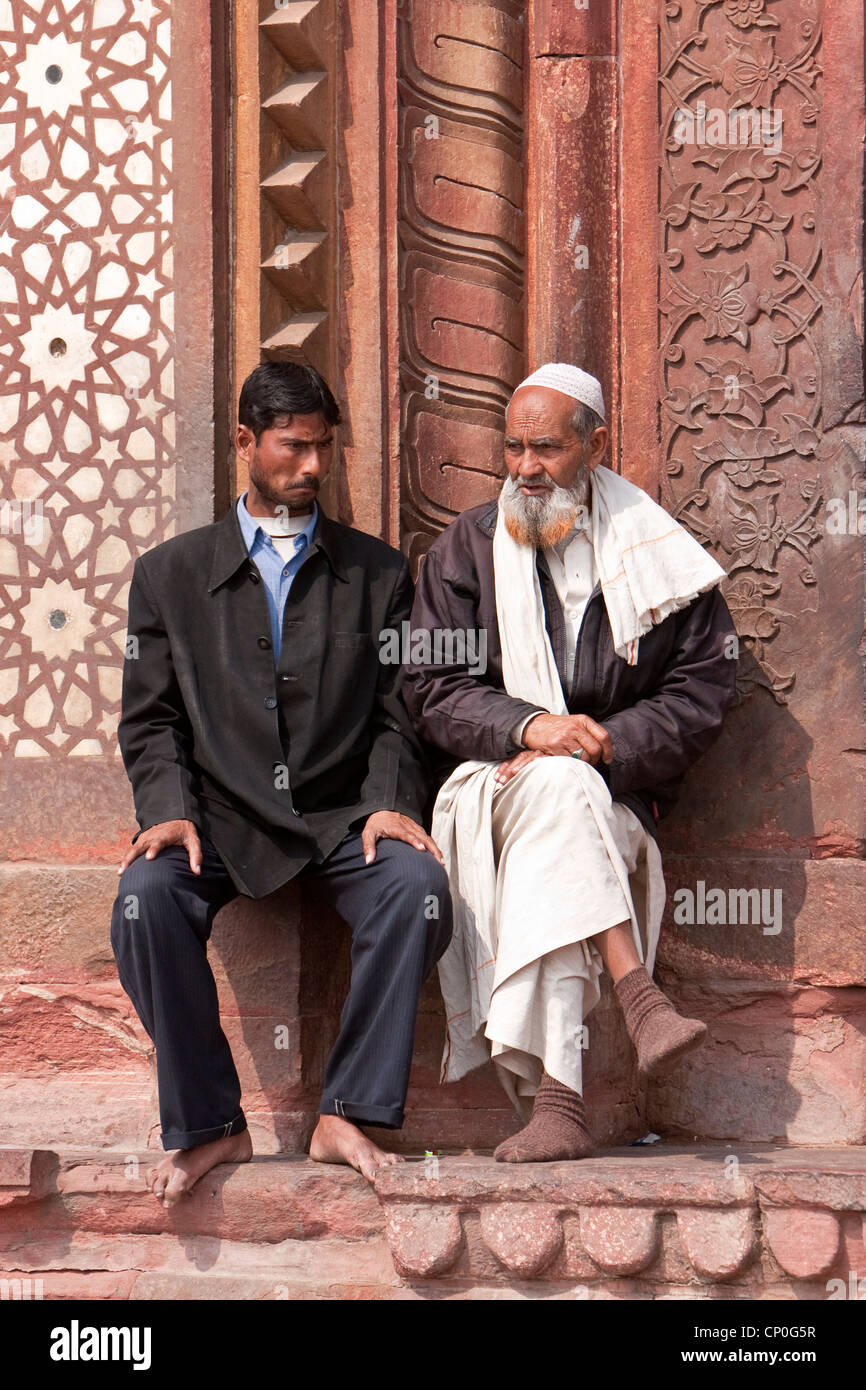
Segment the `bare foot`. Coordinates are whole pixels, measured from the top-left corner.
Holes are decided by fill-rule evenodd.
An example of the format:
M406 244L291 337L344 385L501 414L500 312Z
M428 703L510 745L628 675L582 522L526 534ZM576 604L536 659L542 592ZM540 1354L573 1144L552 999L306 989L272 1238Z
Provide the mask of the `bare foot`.
M253 1151L249 1130L185 1150L177 1150L169 1154L157 1165L148 1170L145 1185L165 1208L174 1207L203 1175L218 1164L227 1163L239 1163L249 1161Z
M347 1164L358 1170L370 1183L374 1180L376 1168L381 1165L388 1165L404 1161L403 1156L382 1150L370 1141L356 1125L339 1116L321 1115L310 1143L310 1157L318 1162Z

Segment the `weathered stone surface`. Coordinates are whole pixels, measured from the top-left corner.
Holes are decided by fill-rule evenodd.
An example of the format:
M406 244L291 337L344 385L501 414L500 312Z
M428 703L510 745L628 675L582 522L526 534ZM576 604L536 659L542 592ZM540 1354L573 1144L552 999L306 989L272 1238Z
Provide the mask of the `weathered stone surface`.
M381 1301L395 1296L393 1283L349 1281L347 1268L341 1272L341 1278L328 1278L327 1273L304 1282L277 1270L270 1274L233 1274L163 1273L141 1274L135 1280L128 1296L132 1301L201 1300L235 1301L239 1300L262 1301Z
M222 1239L272 1244L285 1240L316 1240L326 1237L360 1239L381 1232L383 1219L380 1205L368 1182L352 1170L326 1169L305 1159L272 1161L259 1157L252 1164L220 1166L177 1207L166 1212L145 1188L146 1172L159 1155L132 1153L113 1160L63 1158L56 1173L33 1192L27 1207L8 1212L0 1226L0 1248L17 1248L32 1241L39 1232L100 1232L104 1234L138 1234L217 1235ZM56 1170L57 1157L48 1154Z
M78 1071L125 1071L134 1077L147 1062L150 1045L117 979L108 981L76 984L52 983L7 984L0 987L0 1019L2 1023L2 1043L0 1047L0 1071L25 1077L48 1076L62 1070L70 1075Z
M828 1275L836 1263L840 1244L840 1226L837 1217L829 1212L790 1208L779 1209L769 1208L763 1214L764 1231L770 1250L784 1271L798 1279L815 1279Z
M302 894L297 887L290 887L256 902L239 896L216 915L209 945L209 957L219 991L222 1017L237 1014L245 1018L276 1015L293 1021L297 1018L300 962L299 928L304 915Z
M306 1159L262 1159L213 1171L178 1209L164 1211L142 1188L150 1155L44 1154L45 1178L25 1202L0 1208L0 1278L44 1280L45 1297L95 1296L116 1286L116 1297L239 1297L248 1298L522 1298L568 1299L725 1298L827 1298L829 1275L846 1285L862 1266L866 1149L757 1149L732 1169L726 1149L663 1147L660 1151L620 1150L575 1164L502 1166L489 1159L440 1159L438 1176L421 1177L426 1165L409 1163L381 1169L374 1189L353 1171L325 1168ZM0 1168L21 1187L27 1177L28 1157L0 1150Z
M826 859L731 856L667 856L664 862L668 895L658 957L660 967L684 979L758 979L832 986L862 985L866 977L866 862L856 859ZM714 916L706 897L714 888L723 890L725 923L680 922L692 903L696 911L703 900L703 917Z
M459 510L496 496L500 474L502 411L525 366L523 125L526 89L524 17L510 0L469 6L438 0L413 0L412 10L400 10L396 24L398 180L396 222L398 358L394 365L400 400L392 427L399 421L401 544L413 560L426 550L433 535Z
M3 1137L12 1144L31 1145L35 1143L55 1147L119 1147L125 1151L147 1145L155 1109L149 1075L136 1085L125 1073L115 1071L106 1073L80 1072L54 1077L20 1078L0 1075L0 1112L3 1118Z
M4 1269L0 1285L6 1280L10 1298L22 1297L28 1301L68 1301L89 1300L102 1302L111 1301L128 1301L133 1295L133 1290L139 1275L136 1269L110 1272L86 1270L51 1270L43 1271Z
M47 1194L56 1162L55 1155L49 1151L42 1151L25 1148L0 1147L0 1207L17 1206L38 1201Z
M582 55L580 48L567 57L537 56L530 68L529 196L533 211L528 251L529 331L530 353L535 364L551 360L576 362L601 379L612 436L612 458L617 457L618 407L618 373L613 369L612 346L616 308L618 267L613 234L616 170L615 150L617 75L615 62Z
M500 1283L507 1277L541 1277L546 1287L570 1280L619 1296L679 1296L689 1286L695 1297L742 1297L746 1288L756 1297L786 1296L784 1278L820 1282L830 1270L841 1276L861 1263L866 1149L821 1150L762 1148L737 1158L725 1149L674 1149L661 1145L657 1151L619 1150L571 1164L513 1165L519 1170L500 1173L489 1159L441 1159L438 1173L425 1178L420 1163L380 1170L376 1190L389 1212L415 1211L422 1202L438 1213L436 1231L444 1230L443 1210L462 1222L467 1244L462 1256L453 1243L438 1267L448 1269L446 1284L456 1280ZM411 1262L412 1230L402 1229L399 1262ZM816 1233L818 1256L808 1254L810 1230ZM479 1246L471 1234L478 1225L484 1244ZM487 1251L497 1254L497 1266L490 1266ZM825 1202L816 1199L826 1178ZM846 1242L840 1241L840 1223L845 1224ZM777 1230L781 1241L781 1258L775 1247Z
M731 1211L694 1209L677 1212L677 1227L684 1251L697 1273L707 1279L722 1280L740 1273L750 1260L755 1250L756 1234L752 1210L747 1208Z
M318 1239L326 1235L355 1240L381 1231L381 1207L368 1182L351 1169L325 1168L306 1159L276 1160L260 1158L249 1164L221 1165L176 1208L166 1213L144 1187L146 1171L158 1156L152 1153L124 1156L123 1162L64 1160L56 1179L56 1194L67 1224L80 1230L204 1234L217 1233L226 1240L248 1240L252 1234L260 1244L289 1239Z
M481 1230L487 1246L506 1269L520 1276L540 1273L557 1254L563 1242L563 1233L556 1209L536 1203L500 1203L484 1207L481 1213Z
M675 982L668 977L665 988L682 1013L706 1020L710 1034L709 1041L670 1076L650 1085L647 1116L649 1127L665 1136L728 1138L744 1143L786 1141L799 1144L862 1143L866 1134L866 990L816 988L728 981Z
M256 1280L263 1296L269 1288L274 1299L287 1298L286 1286L303 1285L311 1297L320 1289L355 1287L362 1298L364 1288L393 1286L398 1282L382 1235L368 1239L348 1241L335 1238L310 1241L286 1240L271 1244L219 1240L205 1236L111 1236L84 1233L35 1240L29 1247L16 1250L21 1262L17 1267L7 1254L0 1253L0 1270L49 1281L54 1275L76 1271L81 1275L114 1274L124 1282L129 1271L183 1280L191 1276L207 1276L218 1288L233 1278Z
M117 891L117 873L112 867L48 866L33 867L29 864L0 863L0 979L13 976L16 981L85 981L115 977L116 971L109 939L111 907Z
M577 1162L502 1164L485 1157L443 1158L435 1176L422 1160L379 1168L374 1185L383 1201L402 1199L481 1205L490 1202L513 1202L527 1199L572 1208L623 1204L671 1210L692 1206L737 1207L752 1201L751 1165L761 1161L753 1155L743 1159L736 1174L728 1177L726 1149L660 1145L614 1149Z
M559 0L536 0L531 13L530 45L533 56L560 55L566 58L575 54L597 56L614 54L616 47L616 6L612 0L597 0L580 8L573 4L564 4Z
M449 1207L439 1205L423 1206L416 1204L400 1203L389 1210L387 1224L387 1238L398 1271L408 1275L434 1277L445 1272L453 1266L460 1252L463 1239L459 1216Z
M866 1212L866 1173L852 1169L831 1149L823 1151L810 1150L808 1160L800 1167L786 1167L782 1161L765 1172L756 1172L753 1178L755 1189L764 1202L772 1205L824 1209L838 1212L849 1211Z
M600 1206L580 1209L580 1234L585 1249L596 1265L605 1272L623 1276L635 1274L650 1264L659 1252L659 1233L658 1212L647 1208L634 1208L628 1209Z
M277 1112L293 1108L302 1096L302 1063L299 1043L300 1031L296 1022L284 1014L270 1017L255 1016L243 1017L228 1015L222 1019L223 1030L230 1045L241 1083L243 1103L255 1111L271 1110Z

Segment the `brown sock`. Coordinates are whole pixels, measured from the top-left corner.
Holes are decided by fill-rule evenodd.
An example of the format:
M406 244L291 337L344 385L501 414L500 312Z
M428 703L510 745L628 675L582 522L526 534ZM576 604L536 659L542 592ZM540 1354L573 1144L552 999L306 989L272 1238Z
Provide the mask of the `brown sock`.
M544 1072L533 1106L532 1116L525 1128L499 1145L494 1152L494 1159L505 1162L523 1162L565 1160L588 1157L595 1149L588 1129L586 1108L582 1096L549 1076Z
M702 1021L681 1017L667 998L654 983L645 968L641 966L633 970L616 982L614 988L623 1011L627 1031L636 1049L640 1074L647 1078L664 1074L673 1068L686 1054L704 1041L707 1033L706 1025Z

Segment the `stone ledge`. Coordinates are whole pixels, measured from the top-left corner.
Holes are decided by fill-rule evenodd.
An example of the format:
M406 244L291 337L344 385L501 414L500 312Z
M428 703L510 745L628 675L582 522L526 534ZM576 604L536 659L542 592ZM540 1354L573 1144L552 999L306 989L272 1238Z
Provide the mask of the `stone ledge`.
M812 1150L768 1148L737 1155L729 1147L659 1147L609 1151L582 1162L509 1166L478 1158L440 1159L436 1177L422 1163L383 1169L375 1185L387 1212L386 1233L397 1270L410 1282L442 1278L494 1283L531 1278L563 1283L581 1280L589 1290L615 1288L618 1280L638 1280L644 1286L738 1286L737 1296L786 1285L786 1280L819 1282L865 1268L864 1217L866 1210L866 1150L859 1148Z
M10 1211L0 1221L0 1258L61 1233L97 1233L103 1236L158 1235L197 1236L249 1242L264 1246L292 1239L314 1241L324 1237L360 1239L381 1233L384 1222L380 1204L368 1183L352 1170L313 1163L306 1157L256 1157L250 1164L220 1165L175 1209L165 1211L151 1196L145 1185L146 1170L162 1157L162 1151L118 1152L67 1151L48 1155L54 1165L50 1183L45 1181L21 1213ZM0 1179L6 1168L23 1173L21 1156L32 1151L0 1149Z
M654 1145L604 1151L582 1162L512 1166L481 1156L441 1157L436 1165L419 1157L380 1170L374 1188L352 1170L315 1164L306 1157L257 1157L251 1164L219 1167L179 1208L168 1213L149 1198L143 1175L154 1154L0 1149L0 1191L10 1198L0 1209L0 1281L43 1279L46 1297L506 1299L827 1299L831 1278L846 1288L866 1267L866 1148L817 1148Z

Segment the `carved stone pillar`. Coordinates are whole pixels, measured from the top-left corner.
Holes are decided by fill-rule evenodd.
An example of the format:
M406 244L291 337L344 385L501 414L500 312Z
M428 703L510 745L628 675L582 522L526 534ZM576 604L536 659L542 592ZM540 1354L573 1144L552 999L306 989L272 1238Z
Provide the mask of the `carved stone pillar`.
M446 0L408 0L398 11L400 373L404 549L415 556L457 512L496 495L501 474L502 413L511 391L523 373L525 360L523 115L524 97L524 5L517 0L499 0L494 4L469 4Z

